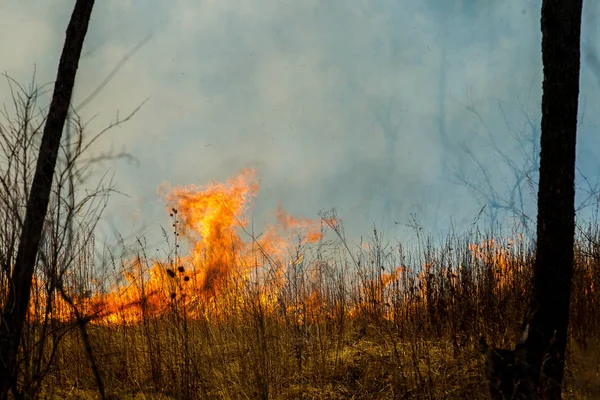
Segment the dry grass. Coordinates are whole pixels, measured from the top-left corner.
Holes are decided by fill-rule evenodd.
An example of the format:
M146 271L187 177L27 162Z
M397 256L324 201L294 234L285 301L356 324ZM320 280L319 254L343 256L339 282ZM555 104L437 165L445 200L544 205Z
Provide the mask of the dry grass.
M254 280L231 278L215 296L204 296L202 301L188 301L178 292L167 313L147 315L136 324L92 323L86 326L105 385L114 398L135 399L463 399L487 398L482 357L476 350L477 339L483 334L495 345L508 346L514 343L524 311L532 257L530 242L521 239L472 248L472 243L487 243L477 235L460 238L454 235L437 247L430 241L422 241L418 251L410 253L398 246L384 245L375 235L371 243L347 258L341 255L347 246L338 239L320 243L315 252L303 247L304 262L285 270L285 279L271 280L267 272ZM595 234L578 237L576 268L573 289L572 325L564 397L585 399L600 397L600 248ZM95 384L77 328L70 330L62 338L41 393L41 398L96 398ZM138 259L144 259L142 248L137 250ZM265 295L264 284L269 285L269 295Z

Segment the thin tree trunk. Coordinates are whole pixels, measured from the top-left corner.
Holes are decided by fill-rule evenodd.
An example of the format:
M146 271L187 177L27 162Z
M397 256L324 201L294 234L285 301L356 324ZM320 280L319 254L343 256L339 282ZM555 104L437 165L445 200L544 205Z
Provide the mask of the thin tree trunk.
M0 399L6 399L11 388L16 392L17 364L17 357L30 297L31 283L43 226L46 216L61 137L71 99L76 73L84 40L95 0L77 0L66 33L65 41L59 64L53 95L45 125L34 177L28 202L16 260L11 278L8 298L2 313L0 332Z
M542 53L544 73L542 104L540 172L538 199L537 242L534 270L534 291L525 324L524 340L526 360L523 376L524 390L529 396L551 399L560 399L564 367L564 359L567 340L573 259L575 217L574 204L575 191L574 184L580 67L580 44L582 0L543 0L541 13Z

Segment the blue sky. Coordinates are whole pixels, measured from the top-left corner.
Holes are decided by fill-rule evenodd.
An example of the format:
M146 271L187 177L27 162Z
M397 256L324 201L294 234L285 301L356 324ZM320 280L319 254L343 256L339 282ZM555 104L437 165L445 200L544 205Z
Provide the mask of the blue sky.
M540 1L518 0L489 1L407 0L216 0L192 1L107 0L96 3L78 74L74 104L86 98L129 51L149 36L149 41L127 61L105 88L80 113L93 133L150 98L133 120L107 134L92 151L126 150L139 160L139 164L122 161L105 166L114 173L117 187L129 196L113 196L105 213L105 228L111 224L125 235L144 227L148 237L160 237L159 225L170 224L155 190L165 180L174 185L205 183L234 176L244 167L255 167L261 183L260 191L251 212L258 226L272 217L279 202L293 215L316 218L320 209L336 207L352 236L368 235L374 223L390 237L406 238L411 229L405 226L413 214L428 232L444 231L453 221L459 228L469 224L489 200L492 187L502 199L509 199L515 176L507 162L526 167L539 131L542 74L539 23ZM7 0L0 4L0 69L20 82L30 81L35 65L38 84L53 81L73 1ZM600 71L594 69L599 33L596 21L600 6L586 0L584 14L578 166L593 184L600 178L598 127L600 116ZM525 211L535 219L534 187L522 184ZM5 81L0 82L0 101L8 100Z

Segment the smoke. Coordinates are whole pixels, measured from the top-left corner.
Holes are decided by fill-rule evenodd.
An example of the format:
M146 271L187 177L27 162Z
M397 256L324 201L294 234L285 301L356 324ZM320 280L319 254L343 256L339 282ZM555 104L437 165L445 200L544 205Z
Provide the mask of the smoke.
M540 1L393 1L378 0L236 1L107 1L96 5L79 72L74 103L84 100L126 55L150 33L153 38L125 64L82 113L92 133L151 97L132 121L108 134L93 150L98 153L111 149L129 151L139 162L109 164L120 190L129 196L114 196L106 212L107 224L127 235L143 225L148 236L160 238L158 226L170 223L155 190L165 180L174 185L203 184L212 180L224 181L250 166L256 170L260 186L249 218L259 228L265 220L275 221L279 202L292 215L314 218L321 209L336 207L353 239L369 233L373 224L391 239L411 236L407 223L414 216L427 232L442 232L452 224L459 228L469 226L485 204L487 223L513 216L509 206L516 204L529 215L535 216L535 175L522 181L520 203L510 202L516 178L514 168L536 162L534 145L539 133L542 70L541 66L539 20ZM53 80L71 2L58 2L51 7L39 0L0 7L0 35L14 39L0 42L0 68L20 81L28 81L35 63L39 83ZM583 62L579 147L580 183L597 182L599 90L592 63ZM584 25L584 38L593 51L595 30ZM597 8L587 4L585 14L598 14Z

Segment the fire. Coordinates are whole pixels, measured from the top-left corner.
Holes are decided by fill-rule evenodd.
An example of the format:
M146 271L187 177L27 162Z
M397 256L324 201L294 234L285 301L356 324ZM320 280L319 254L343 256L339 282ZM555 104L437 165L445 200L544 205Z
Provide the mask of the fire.
M205 186L194 185L175 187L165 184L160 185L157 192L164 200L171 217L175 245L170 260L156 260L146 271L140 260L128 261L125 285L106 294L96 296L92 301L94 310L103 310L102 319L107 322L134 323L148 316L159 316L173 309L174 304L185 308L189 315L198 316L219 299L234 296L238 302L242 300L240 287L262 281L260 300L265 303L276 303L278 289L284 283L285 269L293 237L302 236L305 244L321 240L322 231L318 220L291 217L280 205L276 212L277 225L266 227L265 232L258 237L253 237L247 230L248 221L246 216L250 203L258 193L258 183L253 170L247 169L224 183L212 182ZM186 254L182 254L180 244L190 249Z
M493 275L499 289L502 290L509 287L514 277L514 268L511 268L510 263L514 263L518 258L518 254L512 251L516 245L524 240L523 235L518 235L514 238L506 239L504 243L494 239L487 240L480 244L470 244L469 249L473 257L492 267ZM521 264L524 264L524 260L520 260Z
M311 243L320 240L322 236L322 232L319 225L315 224L315 220L304 218L296 218L288 214L284 211L282 206L280 205L277 210L277 220L280 226L286 230L301 229L307 229L306 238L307 242Z
M159 188L159 192L173 208L173 212L179 216L175 220L175 236L180 230L185 240L192 246L191 254L184 259L190 264L203 266L196 275L195 279L199 284L200 291L204 293L211 292L232 274L234 266L239 265L248 266L247 252L248 247L239 236L237 229L247 227L247 221L244 216L248 202L255 197L258 191L258 185L253 170L243 170L240 175L227 181L225 184L213 183L204 188L193 185L171 189L164 185ZM244 273L248 271L239 271Z
M291 216L279 205L274 214L276 224L265 227L260 236L249 232L247 214L253 199L258 195L259 186L254 170L246 169L224 183L211 182L204 186L192 185L171 187L168 183L161 184L157 190L169 213L172 225L170 251L165 259L134 258L122 261L121 283L104 292L97 290L90 296L72 296L73 304L69 304L57 293L53 298L53 318L72 321L74 305L94 322L132 324L145 320L183 312L191 318L216 318L254 302L263 310L274 312L279 309L286 315L297 315L298 321L306 323L310 316L333 312L323 282L329 276L322 271L332 270L328 260L306 261L304 245L322 240L325 228L339 230L340 221L334 213L316 220ZM384 318L393 319L391 307L404 297L403 308L427 304L429 291L436 291L427 278L436 271L445 275L450 285L459 285L460 268L453 270L446 266L435 267L428 262L417 272L403 265L362 277L355 293L347 293L356 302L341 302L350 317L364 310L382 307ZM492 240L468 246L472 257L492 266L499 289L509 284L512 278L508 263L516 257L510 252L515 240L502 243ZM300 281L301 294L285 298L287 279L296 273L305 273ZM42 302L32 303L29 315L41 321L48 307ZM42 292L43 284L35 279L34 290Z

